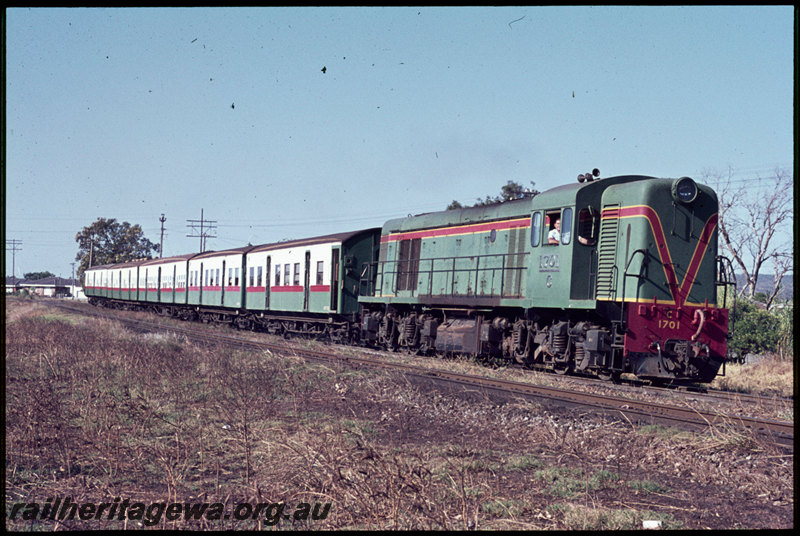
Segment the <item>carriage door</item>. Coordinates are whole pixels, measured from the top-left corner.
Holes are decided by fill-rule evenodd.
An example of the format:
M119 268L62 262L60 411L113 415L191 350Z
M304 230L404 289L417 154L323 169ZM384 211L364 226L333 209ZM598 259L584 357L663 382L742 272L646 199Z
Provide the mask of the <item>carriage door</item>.
M265 309L269 309L270 301L270 297L271 285L270 281L271 273L271 256L268 255L266 259L266 270L264 282L265 288Z
M613 204L603 205L602 211L598 247L598 259L596 300L614 300L616 296L616 287L619 276L617 272L616 262L617 239L619 223L619 212L620 204Z
M218 283L221 289L220 300L219 304L225 306L225 300L224 302L225 297L226 283L225 284L226 279L225 278L226 262L227 261L223 260L222 265L222 277L220 282Z
M305 251L305 264L304 287L304 295L303 310L307 312L309 308L309 294L310 290L309 286L310 282L310 270L311 264L310 255L311 257L310 251Z
M338 308L339 282L339 248L332 248L331 271L331 285L330 292L331 296L330 309L331 312L337 312Z

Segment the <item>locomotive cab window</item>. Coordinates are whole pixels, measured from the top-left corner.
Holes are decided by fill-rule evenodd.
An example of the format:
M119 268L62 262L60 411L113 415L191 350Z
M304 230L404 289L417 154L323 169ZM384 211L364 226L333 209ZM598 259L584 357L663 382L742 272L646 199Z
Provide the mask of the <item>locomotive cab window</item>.
M545 243L549 245L558 245L561 240L561 234L562 224L560 211L547 211L545 217L545 231L547 234L547 240Z
M562 215L561 227L560 231L561 237L561 243L565 245L569 244L571 239L572 220L573 210L572 208L564 208Z
M540 241L542 226L542 213L537 211L532 215L531 220L531 233L530 238L532 247L536 247L539 245Z

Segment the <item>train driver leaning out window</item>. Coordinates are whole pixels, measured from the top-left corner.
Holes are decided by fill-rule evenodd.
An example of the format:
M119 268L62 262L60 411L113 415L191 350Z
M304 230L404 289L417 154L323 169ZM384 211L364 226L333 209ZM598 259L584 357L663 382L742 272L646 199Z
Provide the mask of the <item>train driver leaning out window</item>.
M596 214L589 208L585 208L580 211L579 217L578 234L578 240L581 244L591 246L595 245L596 241L593 237L595 233L594 232L597 222Z
M560 241L561 236L560 232L561 226L561 222L560 218L556 218L554 223L554 227L549 231L548 238L548 244L554 245L558 245Z

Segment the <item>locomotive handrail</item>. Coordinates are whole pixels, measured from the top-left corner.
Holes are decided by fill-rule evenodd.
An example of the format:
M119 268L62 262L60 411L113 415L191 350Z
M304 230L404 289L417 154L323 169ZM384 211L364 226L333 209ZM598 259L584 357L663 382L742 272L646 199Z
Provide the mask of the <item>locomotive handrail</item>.
M598 266L598 253L597 248L592 248L590 251L590 263L589 270L588 289L587 296L593 296L596 300L597 294L597 277L599 269Z
M499 291L483 295L489 296L516 297L521 296L521 288L517 288L510 292L506 292L506 271L513 273L524 272L528 269L524 262L518 261L519 266L509 266L508 258L523 258L530 252L508 253L465 256L452 256L416 259L419 264L427 263L427 268L420 267L416 270L417 280L415 288L408 289L413 295L424 296L433 296L434 274L449 274L449 291L440 294L446 296L456 296L457 274L464 274L474 274L474 288L464 296L479 295L478 290L481 273L488 277L490 290L494 290L498 271L500 272ZM401 265L406 260L385 260L374 263L378 275L371 295L375 295L378 289L383 289L385 276L394 276L394 282L392 290L396 295ZM427 288L419 292L420 277L427 277ZM467 260L471 266L458 267L458 262ZM500 266L491 266L492 258L499 262ZM371 272L368 277L367 286L372 276ZM448 264L443 267L436 266L444 263ZM448 283L447 277L444 284Z
M646 249L641 248L634 251L626 264L622 279L622 302L624 303L626 296L625 290L627 278L630 277L642 278L641 271L642 267L645 266L648 257L648 253ZM643 257L643 261L640 267L640 274L629 274L628 270L637 253L642 253ZM623 305L620 312L620 322L624 325L625 321L624 320L625 307ZM637 284L636 296L635 298L638 303L638 295L640 291L640 286Z
M363 262L360 273L359 282L359 296L373 296L374 294L375 283L373 280L373 266L377 265L377 261L375 262Z
M729 317L729 327L727 337L730 340L735 330L735 320L736 300L737 294L736 290L737 282L735 272L733 268L731 260L725 256L721 255L716 255L717 267L717 274L715 284L715 288L724 287L722 308L726 308L727 302L728 287L733 286L732 296L733 300L733 306L730 310Z
M689 238L698 238L694 234L694 221L695 219L694 206L690 206L690 214L689 223L690 227L689 232ZM671 236L678 236L675 232L675 226L677 219L677 210L678 204L674 201L672 202L673 210L672 227L670 232Z

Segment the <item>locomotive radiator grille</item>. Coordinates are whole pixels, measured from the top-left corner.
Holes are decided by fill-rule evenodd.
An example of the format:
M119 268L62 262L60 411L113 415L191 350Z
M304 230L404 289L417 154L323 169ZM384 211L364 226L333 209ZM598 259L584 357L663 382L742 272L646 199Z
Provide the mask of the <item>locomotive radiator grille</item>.
M616 247L619 223L619 204L614 205L607 205L603 207L602 214L598 247L598 266L596 299L609 300L613 299L616 293L614 271L616 260Z

